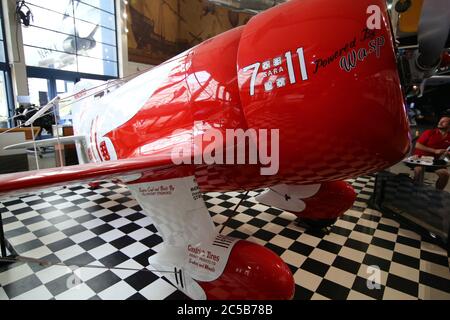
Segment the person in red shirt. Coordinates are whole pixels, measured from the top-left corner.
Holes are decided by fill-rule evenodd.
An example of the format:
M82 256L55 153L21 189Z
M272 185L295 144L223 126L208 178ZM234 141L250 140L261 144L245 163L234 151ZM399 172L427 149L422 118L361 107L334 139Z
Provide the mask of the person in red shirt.
M443 116L439 122L437 128L431 130L427 130L421 135L417 141L414 154L418 156L433 156L436 160L448 153L448 149L450 146L450 116ZM449 173L447 168L439 168L434 171L439 177L436 183L436 189L442 190L445 188L449 180ZM423 176L424 166L418 166L414 168L415 177L415 181L418 181L419 177Z

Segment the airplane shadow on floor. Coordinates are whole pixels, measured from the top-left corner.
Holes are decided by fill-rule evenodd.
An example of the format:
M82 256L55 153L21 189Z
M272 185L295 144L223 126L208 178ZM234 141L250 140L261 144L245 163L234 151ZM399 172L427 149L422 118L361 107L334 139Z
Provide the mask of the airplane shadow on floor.
M416 185L410 177L406 174L395 174L384 171L376 174L375 188L374 192L369 202L370 206L386 214L391 215L405 223L433 242L436 242L448 250L450 250L450 243L448 238L450 231L450 193L444 191L436 190L433 186L425 185Z

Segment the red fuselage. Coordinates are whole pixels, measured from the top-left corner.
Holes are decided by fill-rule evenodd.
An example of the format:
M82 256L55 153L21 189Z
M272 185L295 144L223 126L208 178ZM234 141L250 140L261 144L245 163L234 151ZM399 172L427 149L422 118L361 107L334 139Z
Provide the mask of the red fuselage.
M341 180L381 170L401 160L409 150L409 133L387 12L384 0L356 1L303 0L289 2L256 16L244 27L237 28L209 40L176 57L118 89L123 93L121 102L110 101L107 106L110 116L121 118L124 110L134 109L110 127L111 118L86 112L77 121L85 126L77 132L87 136L92 160L100 161L129 158L155 154L170 158L173 146L190 145L197 134L193 125L199 122L224 132L228 129L279 129L279 170L276 175L261 176L259 165L193 165L201 191L220 191L251 189L282 183L291 184L307 184ZM381 8L381 29L367 30L367 7L374 4ZM136 103L136 95L148 94L142 102ZM160 174L146 179L162 179Z

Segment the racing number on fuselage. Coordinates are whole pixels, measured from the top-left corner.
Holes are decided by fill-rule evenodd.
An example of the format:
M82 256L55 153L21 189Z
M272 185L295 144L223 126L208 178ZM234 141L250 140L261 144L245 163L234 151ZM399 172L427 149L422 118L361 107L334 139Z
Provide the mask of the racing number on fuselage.
M246 72L253 70L250 82L250 96L254 96L256 83L259 74L262 72L264 77L270 77L279 74L283 71L282 60L281 56L264 61L263 63L257 62L244 68L242 72ZM289 79L291 85L297 82L291 50L284 54L286 61ZM305 81L309 79L307 71L303 48L298 48L296 52L299 60L300 71L302 80ZM272 91L275 87L280 88L286 86L286 79L282 77L277 79L275 84L270 80L265 83L264 86L266 92Z

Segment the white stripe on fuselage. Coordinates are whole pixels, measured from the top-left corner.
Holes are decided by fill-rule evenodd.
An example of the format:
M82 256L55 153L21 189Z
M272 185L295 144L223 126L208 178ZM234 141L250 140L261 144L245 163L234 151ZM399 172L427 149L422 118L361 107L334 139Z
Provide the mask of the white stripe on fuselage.
M114 91L99 99L86 99L76 103L73 106L73 117L75 134L86 136L87 146L94 158L93 161L103 161L102 155L98 151L102 142L105 142L111 155L111 160L117 159L114 147L109 139L104 137L108 133L117 128L123 125L133 118L152 96L157 89L161 87L162 83L168 79L172 68L180 65L177 59L172 59L171 61L160 66L135 78Z

